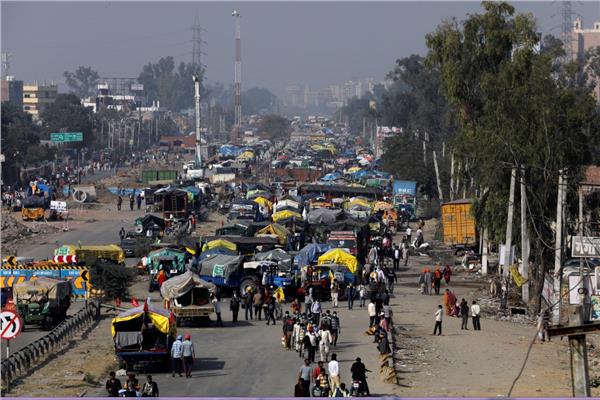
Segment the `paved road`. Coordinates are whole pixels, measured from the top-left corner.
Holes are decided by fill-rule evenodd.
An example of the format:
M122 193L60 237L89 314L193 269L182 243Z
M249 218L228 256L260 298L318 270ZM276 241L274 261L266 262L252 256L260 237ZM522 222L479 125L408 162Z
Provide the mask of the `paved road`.
M179 327L178 334L190 333L195 344L196 358L191 380L162 372L153 374L154 380L158 382L161 395L171 397L195 396L202 397L236 397L240 396L287 397L293 396L294 385L303 359L294 351L287 351L281 346L282 326L279 320L276 326L266 326L265 321L241 321L234 325L231 321L231 315L226 300L223 305L225 328L207 327L187 328ZM350 368L356 357L361 357L368 368L376 372L368 373L368 380L372 395L390 395L395 393L395 387L381 382L378 375L379 363L377 352L371 336L364 335L368 320L366 308L356 308L351 311L341 308L336 309L341 319L342 331L337 347L332 347L332 352L337 352L340 365L342 382L351 385ZM324 303L324 309L330 309L330 303ZM104 395L103 390L99 390L95 395ZM320 360L317 352L316 360Z
M118 242L118 232L121 226L129 227L133 222L141 213L137 211L132 212L123 210L121 219L110 219L92 222L88 224L80 226L73 230L66 232L59 232L49 237L41 244L30 245L26 243L19 251L19 256L37 259L48 259L53 257L54 251L58 244L76 244L79 240L83 244L96 245ZM28 327L28 329L20 334L18 338L10 342L10 348L12 352L16 351L26 346L36 340L44 336L47 332L39 328L32 327ZM84 300L73 302L69 310L69 315L73 315L83 307ZM1 347L2 355L5 355L6 342L2 341Z

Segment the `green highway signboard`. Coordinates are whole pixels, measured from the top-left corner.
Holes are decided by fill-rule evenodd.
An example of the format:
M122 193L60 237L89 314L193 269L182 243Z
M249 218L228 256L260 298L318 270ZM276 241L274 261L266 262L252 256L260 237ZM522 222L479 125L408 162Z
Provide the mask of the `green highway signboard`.
M81 132L62 132L60 133L51 133L51 141L55 143L76 142L82 142L83 140L83 133Z

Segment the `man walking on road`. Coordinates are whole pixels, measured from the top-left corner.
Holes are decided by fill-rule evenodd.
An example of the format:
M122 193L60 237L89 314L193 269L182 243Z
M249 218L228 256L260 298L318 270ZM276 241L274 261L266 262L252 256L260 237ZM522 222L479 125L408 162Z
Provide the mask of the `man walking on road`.
M176 373L181 377L182 375L182 359L183 355L182 350L182 340L183 338L180 334L173 343L171 348L172 370L172 376L174 377Z
M312 372L312 368L310 366L310 362L308 358L304 360L304 364L300 369L299 374L299 378L302 382L304 390L304 393L302 397L310 397L310 385Z
M400 259L402 255L402 252L398 245L396 244L393 251L393 266L394 270L398 270L399 268Z
M317 298L313 304L312 304L311 308L311 312L313 320L315 326L319 326L320 319L322 310L320 302Z
M327 362L329 354L330 349L330 345L333 340L330 331L325 329L319 331L319 335L320 339L319 343L320 359L323 362Z
M117 210L120 211L121 211L122 204L122 200L123 200L120 194L117 199Z
M330 330L332 335L333 341L333 346L336 347L338 338L341 331L340 321L336 311L334 311L332 317L331 316Z
M248 320L248 316L250 316L250 320L254 319L253 318L253 297L251 289L248 289L246 293L245 293L243 297L243 301L245 312L245 320Z
M373 299L371 299L369 304L368 307L368 312L370 321L369 323L369 327L371 327L375 325L376 311L376 307L375 303Z
M262 312L262 308L264 303L263 301L263 297L259 290L256 294L255 292L253 299L255 317L256 315L258 320L261 320Z
M234 293L230 301L230 309L232 313L232 322L238 322L238 316L240 304L240 301L237 295L238 294L234 292Z
M461 330L468 330L468 325L469 313L470 309L468 305L468 302L463 298L460 304L460 314L462 319L461 326Z
M339 364L337 360L337 354L333 353L331 356L331 360L328 365L328 369L330 380L330 384L331 392L335 394L336 388L340 388L340 383Z
M223 324L221 316L221 303L219 298L213 293L212 295L211 293L211 302L214 308L214 311L217 316L216 327L223 327Z
M134 209L134 198L135 198L134 194L130 194L129 198L130 210L131 211L135 210Z
M194 346L191 340L191 336L187 333L184 338L185 339L182 344L181 349L182 347L183 361L185 374L186 378L190 378L193 364L195 356Z
M472 302L471 311L473 327L474 330L481 330L480 323L480 307L475 301Z
M442 327L443 313L443 309L442 305L438 305L438 309L435 313L435 324L434 331L432 335L436 335L436 333L439 329L439 331L438 335L442 335Z
M339 285L336 279L334 279L331 284L331 295L333 309L338 307L339 289Z
M353 305L355 294L355 289L353 284L351 282L346 289L346 293L348 304L348 308L350 311L353 307Z

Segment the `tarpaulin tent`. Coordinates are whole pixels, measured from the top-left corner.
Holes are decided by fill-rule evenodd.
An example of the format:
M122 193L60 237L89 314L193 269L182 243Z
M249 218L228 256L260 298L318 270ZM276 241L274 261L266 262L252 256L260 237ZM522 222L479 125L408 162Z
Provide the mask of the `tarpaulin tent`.
M373 204L373 210L376 211L385 211L389 210L393 208L393 205L390 203L382 201L378 201Z
M290 270L292 265L292 256L283 250L281 249L274 249L272 250L255 254L254 258L258 261L277 261L281 268L283 266L285 271Z
M281 200L274 204L274 210L275 212L286 209L292 209L297 211L300 207L300 203L296 201L289 199L283 199L285 200Z
M277 223L273 223L259 230L254 236L269 235L273 235L277 236L279 243L283 245L285 244L290 233L285 227Z
M250 226L244 224L238 223L228 223L222 227L215 230L217 236L228 235L246 235Z
M307 220L309 224L327 224L335 222L342 214L342 210L338 209L316 208L318 209L311 210L307 215Z
M178 270L185 270L185 252L177 249L171 248L164 248L149 252L147 256L148 262L148 267L151 269L157 269L160 265L163 260L167 260L172 261L173 265L177 267Z
M206 243L204 245L202 248L202 251L211 250L218 248L223 248L227 249L231 251L237 252L237 246L233 243L227 240L221 239L217 239Z
M230 255L234 256L238 253L223 247L218 247L220 248L215 248L211 250L208 250L204 251L199 255L198 260L201 261L211 257L215 255L221 254L224 255Z
M221 254L217 254L206 259L200 262L199 267L199 275L202 275L214 277L222 277L226 281L230 279L231 275L237 271L242 261L242 256L234 256Z
M296 262L300 268L309 265L313 262L317 260L317 256L325 252L330 249L330 246L326 244L319 244L311 243L304 246L298 253L295 258Z
M267 199L261 196L254 198L253 201L266 208L270 210L272 209L273 203Z
M350 200L347 204L347 206L348 208L353 206L358 205L371 208L371 204L367 199L359 197L354 197L350 199Z
M207 282L201 279L198 275L191 271L186 271L184 274L171 278L165 281L160 288L161 296L166 300L175 299L185 294L194 288L202 288L206 289L211 293L216 293L216 286L212 283Z
M116 333L124 331L129 332L141 332L142 328L147 317L152 323L157 330L164 334L175 336L176 332L174 318L171 317L170 311L164 309L158 308L153 305L146 302L142 305L122 312L113 318L111 328L112 336L115 337Z
M285 210L274 213L272 216L273 222L281 221L293 218L295 218L298 220L302 220L302 215L297 212L292 211L288 210Z
M352 255L344 249L335 248L330 250L322 255L318 259L318 264L324 264L331 263L345 265L352 273L356 273L357 268L358 264L356 257Z

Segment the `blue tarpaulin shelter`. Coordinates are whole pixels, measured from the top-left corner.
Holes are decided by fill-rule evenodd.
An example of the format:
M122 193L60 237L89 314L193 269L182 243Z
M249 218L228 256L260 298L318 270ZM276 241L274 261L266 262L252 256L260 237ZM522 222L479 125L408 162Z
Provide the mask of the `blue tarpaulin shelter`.
M296 256L295 260L297 264L300 268L309 265L313 262L316 261L319 255L328 251L331 247L326 244L319 244L311 243L303 247Z

